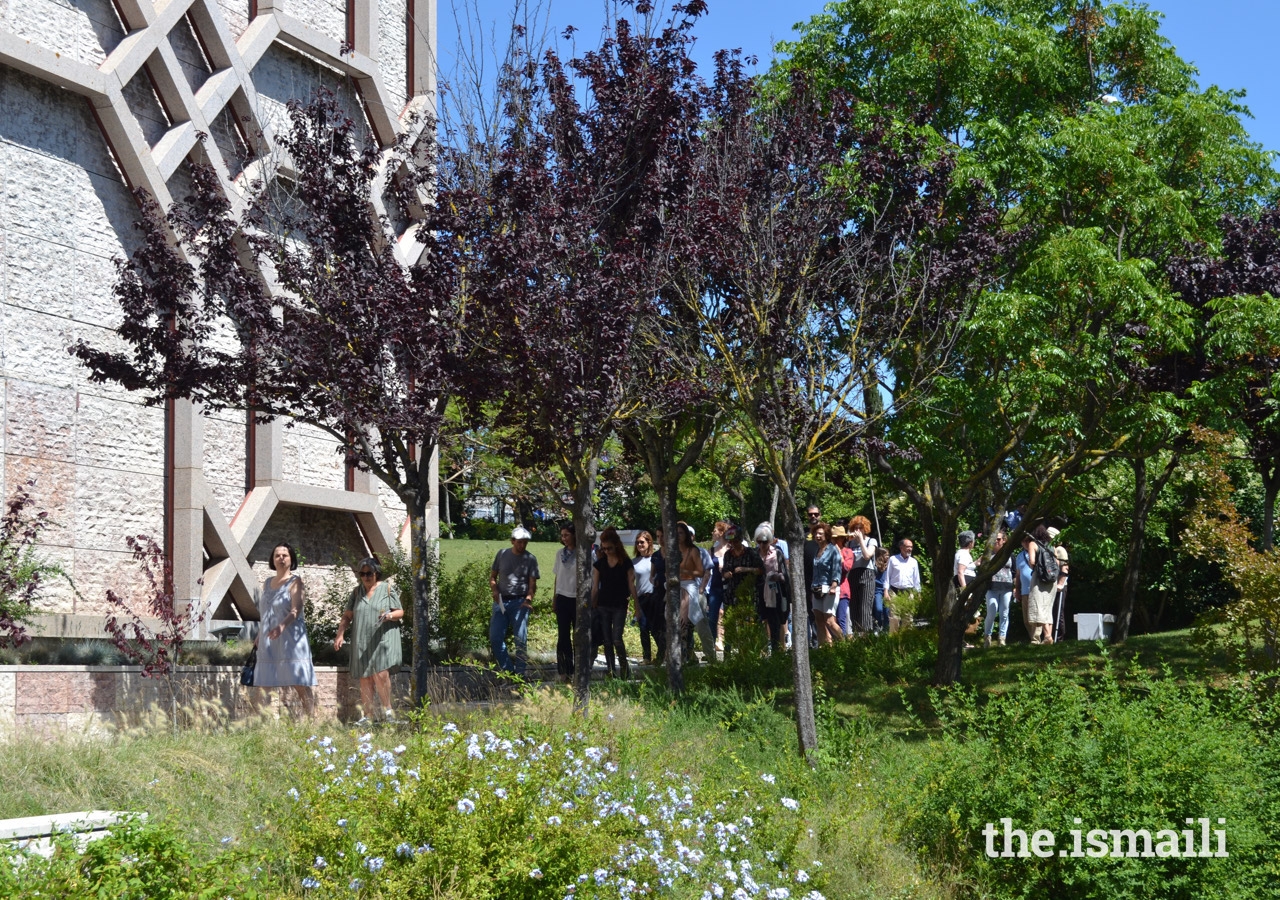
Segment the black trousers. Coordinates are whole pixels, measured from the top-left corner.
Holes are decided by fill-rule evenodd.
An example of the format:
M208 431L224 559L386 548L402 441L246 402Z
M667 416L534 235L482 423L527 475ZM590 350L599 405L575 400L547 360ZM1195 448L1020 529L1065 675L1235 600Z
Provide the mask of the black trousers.
M771 651L777 652L781 644L783 626L786 621L786 613L780 606L768 607L761 604L757 608L760 618L767 630Z
M598 607L597 612L602 626L604 649L607 669L610 675L615 674L615 656L618 664L618 673L622 679L629 679L629 663L624 642L624 633L628 611L626 606L620 607Z
M651 640L657 647L657 659L660 663L666 656L666 626L664 598L652 592L639 595L638 599L644 622L640 629L643 654L646 661L653 659Z
M574 671L573 633L576 623L577 598L557 594L552 602L557 626L557 672L561 675L572 675Z

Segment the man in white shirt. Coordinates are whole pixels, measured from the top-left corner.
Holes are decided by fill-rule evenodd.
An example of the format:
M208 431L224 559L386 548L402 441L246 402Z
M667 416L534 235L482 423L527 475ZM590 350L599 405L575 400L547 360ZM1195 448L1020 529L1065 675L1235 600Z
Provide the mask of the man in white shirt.
M896 592L920 590L922 586L918 562L913 556L914 545L910 538L904 538L899 541L898 548L899 552L889 558L887 569L887 576L889 589Z
M897 603L889 604L890 599L896 594L919 592L922 586L918 561L913 556L914 544L910 538L902 538L898 543L898 553L890 557L887 566L887 589L884 597L892 612L891 627L894 617L900 622L905 618L910 618L906 608L914 604L908 602L905 607Z

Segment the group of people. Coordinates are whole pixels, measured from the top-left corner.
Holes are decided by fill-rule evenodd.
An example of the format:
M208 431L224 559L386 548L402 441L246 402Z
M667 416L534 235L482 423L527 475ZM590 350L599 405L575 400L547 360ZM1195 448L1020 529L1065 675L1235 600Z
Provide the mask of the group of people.
M678 622L686 638L681 644L689 661L697 662L692 652L694 634L708 663L724 652L724 610L738 603L753 603L755 617L765 630L771 653L790 645L793 595L788 547L765 521L750 534L737 524L721 521L714 524L708 547L697 544L694 529L684 522L677 523ZM921 590L921 578L912 540L904 538L893 555L876 542L868 519L857 515L841 526L826 523L815 505L807 510L810 525L802 562L804 600L812 610L809 639L815 646L890 630L892 596ZM662 551L662 530L638 532L629 554L615 528L605 528L592 552L590 597L593 645L603 648L608 673L627 679L631 673L624 636L628 617L638 623L644 662L663 661L667 651L666 589L668 566ZM522 675L526 666L528 620L540 575L536 557L526 548L532 535L521 526L512 531L511 547L496 554L489 578L494 601L490 624L490 645L495 662L504 669ZM575 673L574 640L578 602L577 544L575 530L567 524L560 529L561 547L554 562L554 612L557 624L557 671L566 681ZM507 635L513 637L514 655L507 652Z
M1012 601L1018 600L1027 632L1033 644L1051 644L1061 638L1069 570L1069 552L1058 540L1059 530L1041 523L1023 534L1020 551L1008 557L1004 564L992 577L985 595L985 619L982 626L984 647L1006 644ZM976 577L979 561L972 555L977 536L971 530L959 534L953 574L957 588L963 588ZM987 551L989 559L1001 551L1008 539L1007 531L1001 530L996 534Z
M350 593L333 642L334 651L342 651L350 631L350 675L359 681L363 719L393 719L390 671L402 663L400 626L405 614L396 592L391 589L376 558L368 557L357 566L358 585ZM313 715L316 675L304 620L305 598L303 581L297 573L297 554L291 545L282 543L273 548L271 559L274 572L264 583L260 597L260 621L253 653L251 685L262 688L292 688L307 716Z

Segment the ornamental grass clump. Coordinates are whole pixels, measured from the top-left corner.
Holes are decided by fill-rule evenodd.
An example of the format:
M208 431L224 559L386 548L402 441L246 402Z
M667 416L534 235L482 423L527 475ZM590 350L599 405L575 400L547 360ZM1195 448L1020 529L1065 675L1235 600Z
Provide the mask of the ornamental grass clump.
M360 736L352 749L327 736L308 740L313 763L289 794L291 810L279 823L300 889L313 897L480 898L577 898L702 897L821 898L814 881L794 860L803 826L799 802L784 796L768 773L729 772L714 784L699 784L683 774L642 775L615 747L593 744L587 735L525 725L523 733L465 733L449 723L393 747L380 747L370 733Z

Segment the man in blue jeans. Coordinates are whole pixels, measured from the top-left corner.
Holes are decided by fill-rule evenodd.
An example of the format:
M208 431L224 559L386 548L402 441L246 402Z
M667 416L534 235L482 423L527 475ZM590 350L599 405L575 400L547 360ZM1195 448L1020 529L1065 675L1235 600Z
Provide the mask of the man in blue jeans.
M526 549L532 533L519 525L512 532L510 549L503 549L496 556L491 569L490 583L494 601L489 630L491 651L495 661L503 670L523 676L526 668L528 618L533 606L539 572L537 558ZM514 634L515 658L508 654L505 643L508 631Z

